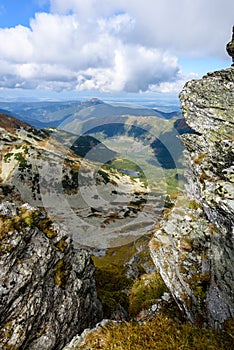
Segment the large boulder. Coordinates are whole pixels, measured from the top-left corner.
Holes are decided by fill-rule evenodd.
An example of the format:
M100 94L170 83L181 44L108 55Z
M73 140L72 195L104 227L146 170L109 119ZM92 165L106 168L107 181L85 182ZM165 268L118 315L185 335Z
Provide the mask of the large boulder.
M94 276L94 267L89 255L85 250L74 250L71 240L67 232L51 222L46 215L28 205L17 206L8 202L0 204L0 334L0 349L20 349L41 350L60 349L73 338L73 336L80 333L86 328L94 326L102 317L102 307L97 297Z
M181 106L187 123L196 133L180 136L186 149L188 183L186 187L186 193L179 195L174 207L164 218L157 229L151 242L151 254L155 263L178 304L185 314L193 322L198 321L220 328L226 319L234 317L234 256L233 252L234 238L234 170L233 136L234 116L234 67L208 74L201 79L188 82L180 94Z
M228 53L232 58L233 64L234 66L234 25L233 27L232 40L228 43L226 47Z

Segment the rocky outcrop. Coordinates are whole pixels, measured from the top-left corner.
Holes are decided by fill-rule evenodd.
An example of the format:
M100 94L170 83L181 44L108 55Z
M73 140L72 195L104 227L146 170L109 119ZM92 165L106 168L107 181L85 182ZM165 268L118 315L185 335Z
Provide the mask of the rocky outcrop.
M226 48L228 53L232 58L233 64L234 66L234 27L233 25L232 40L227 44Z
M22 349L39 350L62 349L75 335L80 333L86 328L93 327L102 317L102 307L97 297L94 276L94 266L87 252L83 250L74 250L71 241L66 231L51 222L49 218L38 210L27 205L17 206L9 202L0 204L0 349Z
M189 320L209 324L219 328L225 320L234 316L234 256L233 252L234 218L234 155L233 151L234 103L234 69L232 68L208 74L200 80L188 82L180 94L181 105L186 122L196 133L180 137L186 149L188 183L186 189L186 193L179 195L174 206L157 228L151 243L151 255L163 278L178 304Z

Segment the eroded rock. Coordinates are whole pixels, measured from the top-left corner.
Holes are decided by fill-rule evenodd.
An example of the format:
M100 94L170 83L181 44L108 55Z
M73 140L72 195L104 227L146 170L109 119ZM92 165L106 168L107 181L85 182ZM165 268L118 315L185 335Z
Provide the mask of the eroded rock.
M94 267L89 255L85 250L75 251L67 232L56 225L51 223L48 217L36 209L26 205L18 207L11 203L5 202L0 205L0 310L0 349L31 349L39 350L62 349L65 344L71 340L73 336L80 333L86 328L93 327L102 317L102 307L97 297L94 276Z
M174 207L167 215L155 231L154 237L151 242L151 255L163 278L178 304L189 320L208 324L220 328L225 320L234 316L234 256L233 252L234 218L234 155L233 151L234 101L234 69L231 68L211 73L201 79L188 82L180 94L181 105L186 122L196 133L184 135L181 138L186 148L187 170L188 183L186 189L187 194L179 195Z
M234 66L234 27L233 25L232 40L227 44L226 48L228 53L232 58L233 64Z

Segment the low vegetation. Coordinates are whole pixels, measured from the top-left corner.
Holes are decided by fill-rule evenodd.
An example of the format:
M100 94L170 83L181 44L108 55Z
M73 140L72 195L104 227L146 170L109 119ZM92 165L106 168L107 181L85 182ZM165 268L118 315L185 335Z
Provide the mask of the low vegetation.
M40 229L47 237L52 239L57 236L57 232L54 230L51 219L48 217L42 219L41 214L38 210L32 209L28 209L22 206L20 210L13 216L9 217L4 215L0 215L0 251L7 252L11 251L14 247L8 245L8 236L12 234L15 231L23 232L25 228L32 228L36 227Z
M116 267L112 266L112 268L103 270L99 269L96 269L96 275L98 295L102 302L105 318L111 318L113 313L114 313L120 304L125 310L128 309L129 303L127 294L123 291L128 290L131 284L131 280L125 276L124 270L120 267Z
M130 305L129 293L134 284L142 274L145 274L144 265L153 266L153 263L150 257L148 246L150 236L144 236L136 241L123 246L113 248L109 248L106 252L105 256L97 257L93 257L94 262L96 269L96 281L98 294L103 304L104 310L104 318L110 318L112 314L117 308L119 304L128 312L131 314L131 309L134 310ZM133 295L131 300L134 300L134 308L138 309L137 302ZM135 271L129 272L129 267ZM135 262L131 261L135 256ZM142 303L141 299L140 303Z
M161 298L164 293L168 291L166 286L159 273L154 272L155 273L146 274L142 275L139 279L136 280L130 290L129 305L129 312L131 316L135 316L140 313L140 311L144 309L146 310L150 308L153 304L157 303L158 299Z
M158 314L153 320L145 322L141 325L135 322L127 323L126 322L116 325L109 323L104 327L95 332L90 333L86 338L84 343L77 348L83 350L91 349L114 350L157 350L229 350L233 348L233 328L234 324L233 320L227 322L223 331L217 331L206 328L202 328L186 323L180 322L162 314Z

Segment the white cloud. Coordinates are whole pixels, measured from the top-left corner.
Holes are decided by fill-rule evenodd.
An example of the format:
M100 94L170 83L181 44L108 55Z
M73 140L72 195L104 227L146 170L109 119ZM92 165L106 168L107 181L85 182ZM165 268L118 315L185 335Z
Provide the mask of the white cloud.
M30 28L19 26L9 29L0 29L0 52L5 69L1 72L4 76L4 87L9 80L8 87L19 86L24 88L33 87L64 89L97 89L103 91L125 91L136 92L140 90L148 90L150 84L158 84L162 81L175 78L178 71L178 64L175 57L158 49L148 48L141 45L129 43L122 39L122 35L131 31L134 26L134 21L128 14L120 14L106 19L102 18L82 24L76 14L66 15L38 13L30 24Z
M97 89L103 91L176 91L184 81L177 59L179 55L190 57L203 57L209 55L216 55L220 57L226 57L225 46L231 35L231 27L233 23L234 4L233 0L197 0L192 2L188 0L147 0L141 1L127 0L50 0L51 8L51 13L37 13L30 23L30 27L19 26L8 29L0 29L0 55L1 59L0 76L0 86L5 87L42 88L59 90L64 89Z
M146 0L142 1L130 0L84 0L50 0L52 10L64 14L70 11L74 11L80 19L94 19L102 17L105 18L119 12L126 13L135 20L135 29L129 35L128 40L145 46L165 48L173 49L177 54L182 53L188 55L202 56L211 55L219 55L224 57L225 53L225 45L231 34L231 30L233 23L234 4L233 0L198 0L194 1L188 0Z
M85 71L81 71L78 80L77 89L82 89L93 88L105 91L120 91L122 90L131 92L146 91L150 87L159 85L162 81L170 81L176 78L179 70L176 58L155 49L147 49L141 46L126 46L119 44L119 47L115 49L113 66L109 68L90 68Z
M23 62L32 56L32 52L33 48L31 44L31 33L29 29L25 27L19 25L18 27L12 28L0 29L0 57L5 59L11 62Z
M172 93L177 93L182 90L186 82L192 79L197 79L199 78L198 74L194 73L191 73L185 76L181 70L178 74L178 78L174 81L167 81L163 82L158 85L153 85L149 86L149 90L152 92Z

